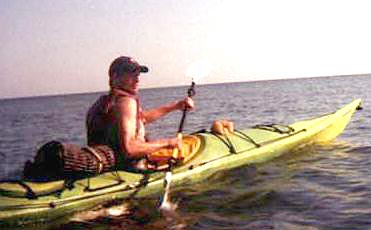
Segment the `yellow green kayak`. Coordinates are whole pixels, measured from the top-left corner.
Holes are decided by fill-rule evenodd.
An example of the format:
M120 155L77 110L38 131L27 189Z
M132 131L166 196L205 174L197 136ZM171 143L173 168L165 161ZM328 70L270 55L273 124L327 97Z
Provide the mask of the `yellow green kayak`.
M173 169L172 186L183 184L191 184L202 180L221 170L229 169L249 164L266 162L296 148L311 144L331 141L343 131L354 113L361 105L361 100L357 99L335 112L314 118L294 123L290 125L274 124L257 125L253 127L225 135L220 135L207 131L198 132L185 137L184 152L188 152L187 156L183 163ZM45 222L79 211L88 209L102 203L118 199L130 199L134 197L138 198L151 195L163 193L163 184L164 172L155 172L144 174L122 171L114 171L95 176L74 181L58 181L38 183L23 181L6 181L0 182L0 227L19 226L25 226L32 223Z

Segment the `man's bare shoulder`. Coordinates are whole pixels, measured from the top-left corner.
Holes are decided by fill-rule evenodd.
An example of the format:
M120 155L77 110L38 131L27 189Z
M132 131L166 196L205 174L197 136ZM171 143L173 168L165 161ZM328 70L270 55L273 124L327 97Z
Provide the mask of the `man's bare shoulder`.
M126 112L136 111L137 103L135 99L134 98L126 97L120 97L118 98L117 98L115 103L116 107L117 110L123 112L128 113Z

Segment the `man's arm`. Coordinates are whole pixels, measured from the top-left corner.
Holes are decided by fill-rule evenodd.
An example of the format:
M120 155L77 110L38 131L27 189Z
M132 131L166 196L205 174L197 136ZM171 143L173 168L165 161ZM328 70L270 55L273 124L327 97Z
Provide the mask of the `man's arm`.
M176 110L183 110L185 107L189 109L193 109L194 107L194 103L192 99L188 97L183 100L182 100L175 102L170 103L153 109L147 110L142 112L145 122L145 123L149 123L155 121L169 113Z
M161 139L148 142L143 141L136 139L136 128L137 122L136 118L137 108L137 104L135 100L131 98L126 97L118 99L116 106L117 110L117 115L119 130L120 145L129 158L139 158L143 157L148 154L156 151L162 148L173 148L178 147L181 145L179 140L177 138L167 139Z

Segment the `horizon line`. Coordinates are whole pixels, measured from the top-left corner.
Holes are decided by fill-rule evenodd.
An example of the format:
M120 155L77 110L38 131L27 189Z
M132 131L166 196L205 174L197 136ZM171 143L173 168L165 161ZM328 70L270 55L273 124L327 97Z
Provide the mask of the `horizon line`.
M267 79L257 80L238 81L226 82L204 83L196 84L199 85L205 86L210 85L226 84L243 83L249 83L265 81L272 81L293 80L305 79L322 78L344 77L353 77L357 76L361 77L371 75L371 73L363 73L361 74L352 74L338 75L318 76L306 77L284 78ZM44 97L53 97L68 96L77 95L88 94L103 93L107 91L89 91L87 92L65 93L48 94L44 94L28 96L3 97L0 100L25 99L37 98ZM163 88L167 88L186 87L186 85L169 85L165 86L156 86L144 87L139 90L146 90Z

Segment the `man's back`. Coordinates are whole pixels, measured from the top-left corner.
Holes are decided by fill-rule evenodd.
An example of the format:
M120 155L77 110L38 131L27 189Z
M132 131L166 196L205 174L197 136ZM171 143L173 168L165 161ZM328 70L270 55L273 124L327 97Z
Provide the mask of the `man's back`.
M87 113L86 119L87 137L88 145L107 144L110 138L109 137L111 134L110 130L114 127L115 119L113 112L113 97L110 95L104 95L99 98L89 109Z

